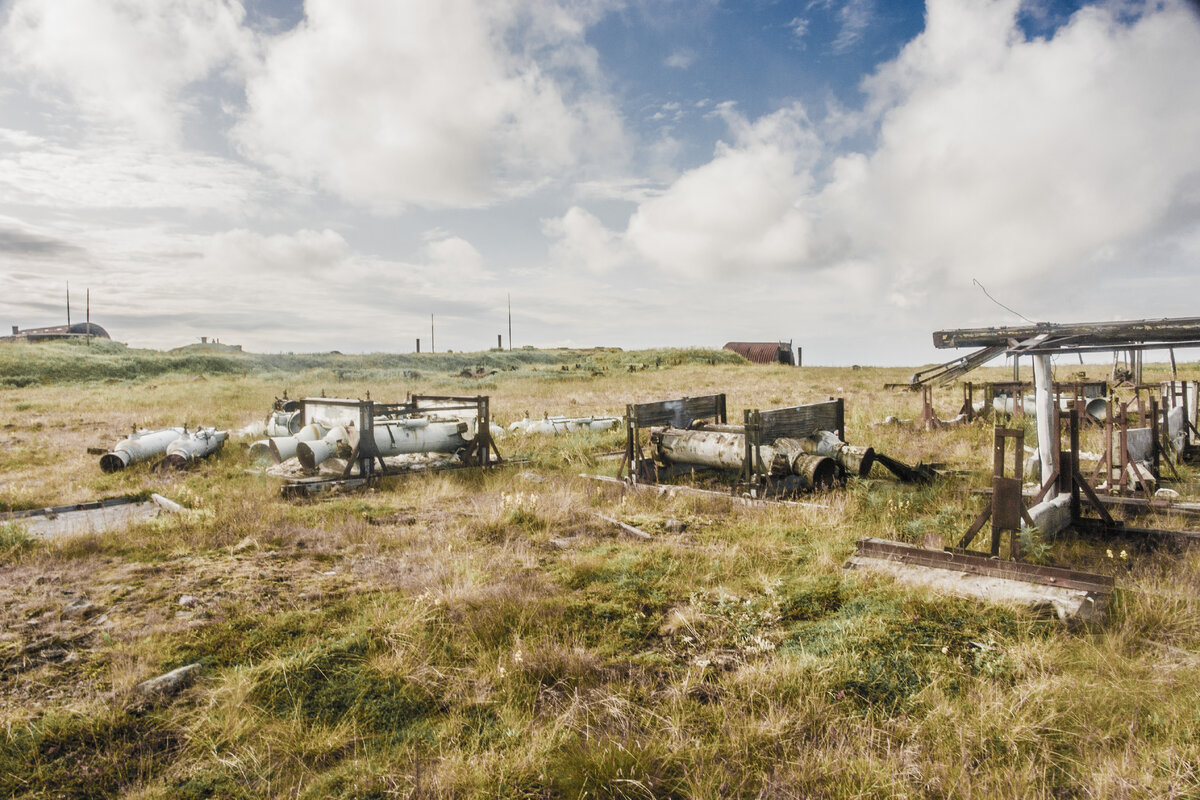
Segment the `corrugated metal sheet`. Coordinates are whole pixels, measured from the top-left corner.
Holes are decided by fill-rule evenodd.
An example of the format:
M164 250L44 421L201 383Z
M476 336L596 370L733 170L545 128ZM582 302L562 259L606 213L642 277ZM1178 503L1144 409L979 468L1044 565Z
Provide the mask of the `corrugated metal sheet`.
M753 363L768 364L778 363L794 365L795 360L790 342L729 342L724 345L723 349L738 353Z

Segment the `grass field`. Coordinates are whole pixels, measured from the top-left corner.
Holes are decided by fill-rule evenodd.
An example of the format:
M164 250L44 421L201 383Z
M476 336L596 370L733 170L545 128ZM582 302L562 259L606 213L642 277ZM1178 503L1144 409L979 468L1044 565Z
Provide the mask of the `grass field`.
M150 490L190 509L115 533L41 542L14 524L0 529L0 796L28 798L866 798L1147 798L1200 796L1200 558L1194 553L1067 537L1048 543L1050 561L1116 576L1121 591L1107 620L1091 627L1066 625L1045 614L942 597L841 568L860 536L877 536L933 545L962 533L981 504L967 492L991 468L990 422L928 432L874 422L918 414L920 396L883 390L912 370L760 367L711 351L530 351L412 356L177 355L65 345L0 348L0 509L30 508ZM577 477L580 472L614 473L621 432L501 440L501 453L525 463L484 472L463 471L390 478L366 492L303 502L281 500L278 481L251 472L239 442L187 473L156 473L142 465L106 476L85 448L111 446L133 426L201 424L237 429L262 416L285 388L293 398L313 394L399 400L407 393L489 394L494 415L506 424L527 414L621 414L626 403L726 392L732 420L742 411L845 397L848 438L906 461L940 462L963 477L916 489L878 476L811 499L811 505L744 507L720 497L633 495ZM148 679L192 662L202 665L194 682L172 698L143 698L132 688ZM953 386L935 395L940 416L953 416L962 397ZM650 532L650 542L626 537L598 512ZM477 365L497 372L481 379L457 377ZM1011 370L991 367L979 379L1006 379ZM1200 379L1200 368L1187 363L1179 377Z

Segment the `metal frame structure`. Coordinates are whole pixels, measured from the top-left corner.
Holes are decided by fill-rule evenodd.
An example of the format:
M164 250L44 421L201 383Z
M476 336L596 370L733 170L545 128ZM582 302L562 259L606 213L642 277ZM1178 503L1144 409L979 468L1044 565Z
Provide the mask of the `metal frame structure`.
M844 400L840 399L769 410L750 409L743 412L745 448L737 483L731 491L743 491L754 497L761 497L773 491L770 475L761 455L761 448L780 438L802 438L823 430L831 431L844 439ZM626 448L618 474L633 483L657 483L702 469L693 466L661 465L645 454L642 432L652 427L669 426L684 429L695 427L697 423L728 424L726 395L717 394L705 396L638 404L627 404L626 409Z
M461 457L464 466L487 467L496 465L503 460L491 436L490 425L490 398L486 396L411 395L402 403L382 403L369 399L363 400L318 397L302 399L299 405L304 426L314 422L319 409L328 414L332 408L335 418L321 417L322 421L334 421L347 425L352 432L351 443L352 450L342 477L349 480L356 467L358 479L369 481L378 474L391 474L376 447L374 434L376 418L398 418L420 413L463 411L473 411L476 422L475 435Z

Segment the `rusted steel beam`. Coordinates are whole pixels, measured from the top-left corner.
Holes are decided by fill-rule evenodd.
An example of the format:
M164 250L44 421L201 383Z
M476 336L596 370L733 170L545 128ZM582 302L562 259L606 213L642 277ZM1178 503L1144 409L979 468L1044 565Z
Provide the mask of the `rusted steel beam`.
M1061 568L994 559L979 555L928 549L903 543L873 538L863 538L856 543L856 551L859 555L975 574L1111 595L1114 585L1113 577Z
M1039 323L1032 325L942 330L933 332L933 346L943 349L973 347L977 348L1004 345L1009 347L1045 335L1045 341L1030 346L1034 348L1069 348L1073 349L1127 347L1131 345L1151 346L1160 344L1164 347L1194 345L1200 342L1200 317L1146 320L1058 324L1054 323Z

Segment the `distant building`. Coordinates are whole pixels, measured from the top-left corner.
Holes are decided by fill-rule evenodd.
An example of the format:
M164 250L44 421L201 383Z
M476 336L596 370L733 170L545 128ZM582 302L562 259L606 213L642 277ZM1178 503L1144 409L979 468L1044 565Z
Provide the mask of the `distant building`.
M91 337L108 339L112 338L105 329L95 323L85 322L66 325L20 329L17 325L12 326L12 335L0 337L0 342L37 342L68 339L75 339Z
M776 363L796 366L800 366L800 351L799 347L793 354L792 341L780 342L729 342L724 345L723 349L738 353L753 363L766 364L772 364Z

